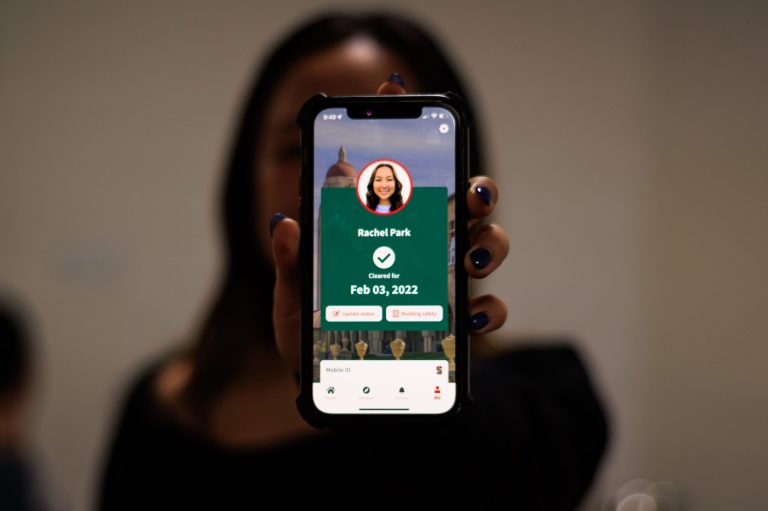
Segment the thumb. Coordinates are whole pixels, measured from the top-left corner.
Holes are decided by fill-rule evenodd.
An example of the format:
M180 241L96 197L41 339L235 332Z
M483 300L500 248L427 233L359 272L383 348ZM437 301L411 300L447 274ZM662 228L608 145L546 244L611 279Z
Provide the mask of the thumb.
M300 228L296 221L278 213L273 218L269 226L272 234L272 247L276 270L276 280L274 292L273 325L274 324L277 348L291 370L298 371L300 362L299 340L300 316L300 303L299 252Z

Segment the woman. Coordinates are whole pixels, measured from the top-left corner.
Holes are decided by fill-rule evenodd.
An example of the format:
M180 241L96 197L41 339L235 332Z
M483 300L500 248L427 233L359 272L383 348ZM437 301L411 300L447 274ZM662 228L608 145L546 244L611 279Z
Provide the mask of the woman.
M444 54L423 30L405 20L390 15L329 16L309 22L285 39L272 53L257 77L242 113L223 189L222 215L227 255L222 285L196 339L150 364L134 383L123 406L105 466L100 495L101 509L254 507L273 498L319 504L348 503L347 498L366 498L381 505L408 496L409 504L422 498L425 504L454 503L468 497L475 504L488 503L511 490L516 494L507 496L522 509L572 509L586 490L605 446L605 419L577 353L566 347L521 351L482 361L480 355L490 347L475 337L472 342L472 391L477 404L472 419L459 429L316 430L304 422L296 408L297 387L294 375L299 366L298 335L298 243L299 237L297 188L300 163L296 114L305 100L320 89L331 95L371 94L393 70L400 71L377 89L381 93L424 92L450 90L469 98ZM478 221L491 213L499 196L494 182L485 176L474 176L466 196L472 220L471 249L463 262L472 278L485 278L502 262L509 248L505 232L495 224L479 225ZM505 304L493 295L471 298L473 333L482 334L500 327L506 316ZM480 135L474 127L471 169L482 169Z
M396 211L402 206L403 202L401 193L402 189L402 185L395 174L394 169L390 164L382 163L376 167L371 175L367 188L367 207L377 213L388 213Z

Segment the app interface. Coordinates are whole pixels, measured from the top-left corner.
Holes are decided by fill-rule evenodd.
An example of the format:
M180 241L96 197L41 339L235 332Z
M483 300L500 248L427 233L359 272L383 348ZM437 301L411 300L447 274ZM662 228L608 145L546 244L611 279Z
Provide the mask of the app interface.
M313 400L318 409L326 413L361 414L442 414L454 406L456 345L454 312L455 252L454 227L456 122L450 110L440 107L424 107L419 117L406 119L351 119L343 108L323 109L315 119L314 179L313 360Z

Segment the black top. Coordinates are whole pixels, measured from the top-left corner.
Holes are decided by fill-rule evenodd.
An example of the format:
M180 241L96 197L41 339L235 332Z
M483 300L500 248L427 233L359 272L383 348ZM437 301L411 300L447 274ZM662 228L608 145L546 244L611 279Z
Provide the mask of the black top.
M13 455L9 455L0 448L0 509L6 510L25 511L34 509L32 503L31 478L29 471L29 466L20 459Z
M331 429L324 434L267 447L240 449L222 446L187 430L158 406L151 384L165 357L145 368L128 391L106 461L99 497L100 509L258 509L303 503L339 508L423 504L435 509L471 504L473 509L496 507L525 510L572 510L577 506L592 481L607 442L607 419L576 351L567 342L510 351L497 358L473 362L469 381L475 403L465 424L438 427L426 426L351 431Z

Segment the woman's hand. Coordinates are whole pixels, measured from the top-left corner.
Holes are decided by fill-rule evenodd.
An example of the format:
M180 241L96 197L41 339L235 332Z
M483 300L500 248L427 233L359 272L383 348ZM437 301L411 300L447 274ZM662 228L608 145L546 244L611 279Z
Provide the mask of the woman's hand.
M276 214L271 225L273 254L276 267L273 319L278 349L292 371L298 371L300 364L300 306L301 300L299 258L300 229L297 221ZM470 179L470 185L467 191L467 204L470 215L469 250L464 260L465 269L472 278L485 278L499 266L508 253L509 243L506 233L496 224L480 224L480 220L491 214L498 200L498 191L494 182L486 176L477 176ZM485 334L498 328L504 323L507 313L506 304L494 295L484 295L470 298L470 333L475 334ZM405 90L397 77L391 77L378 88L377 94L403 94Z

